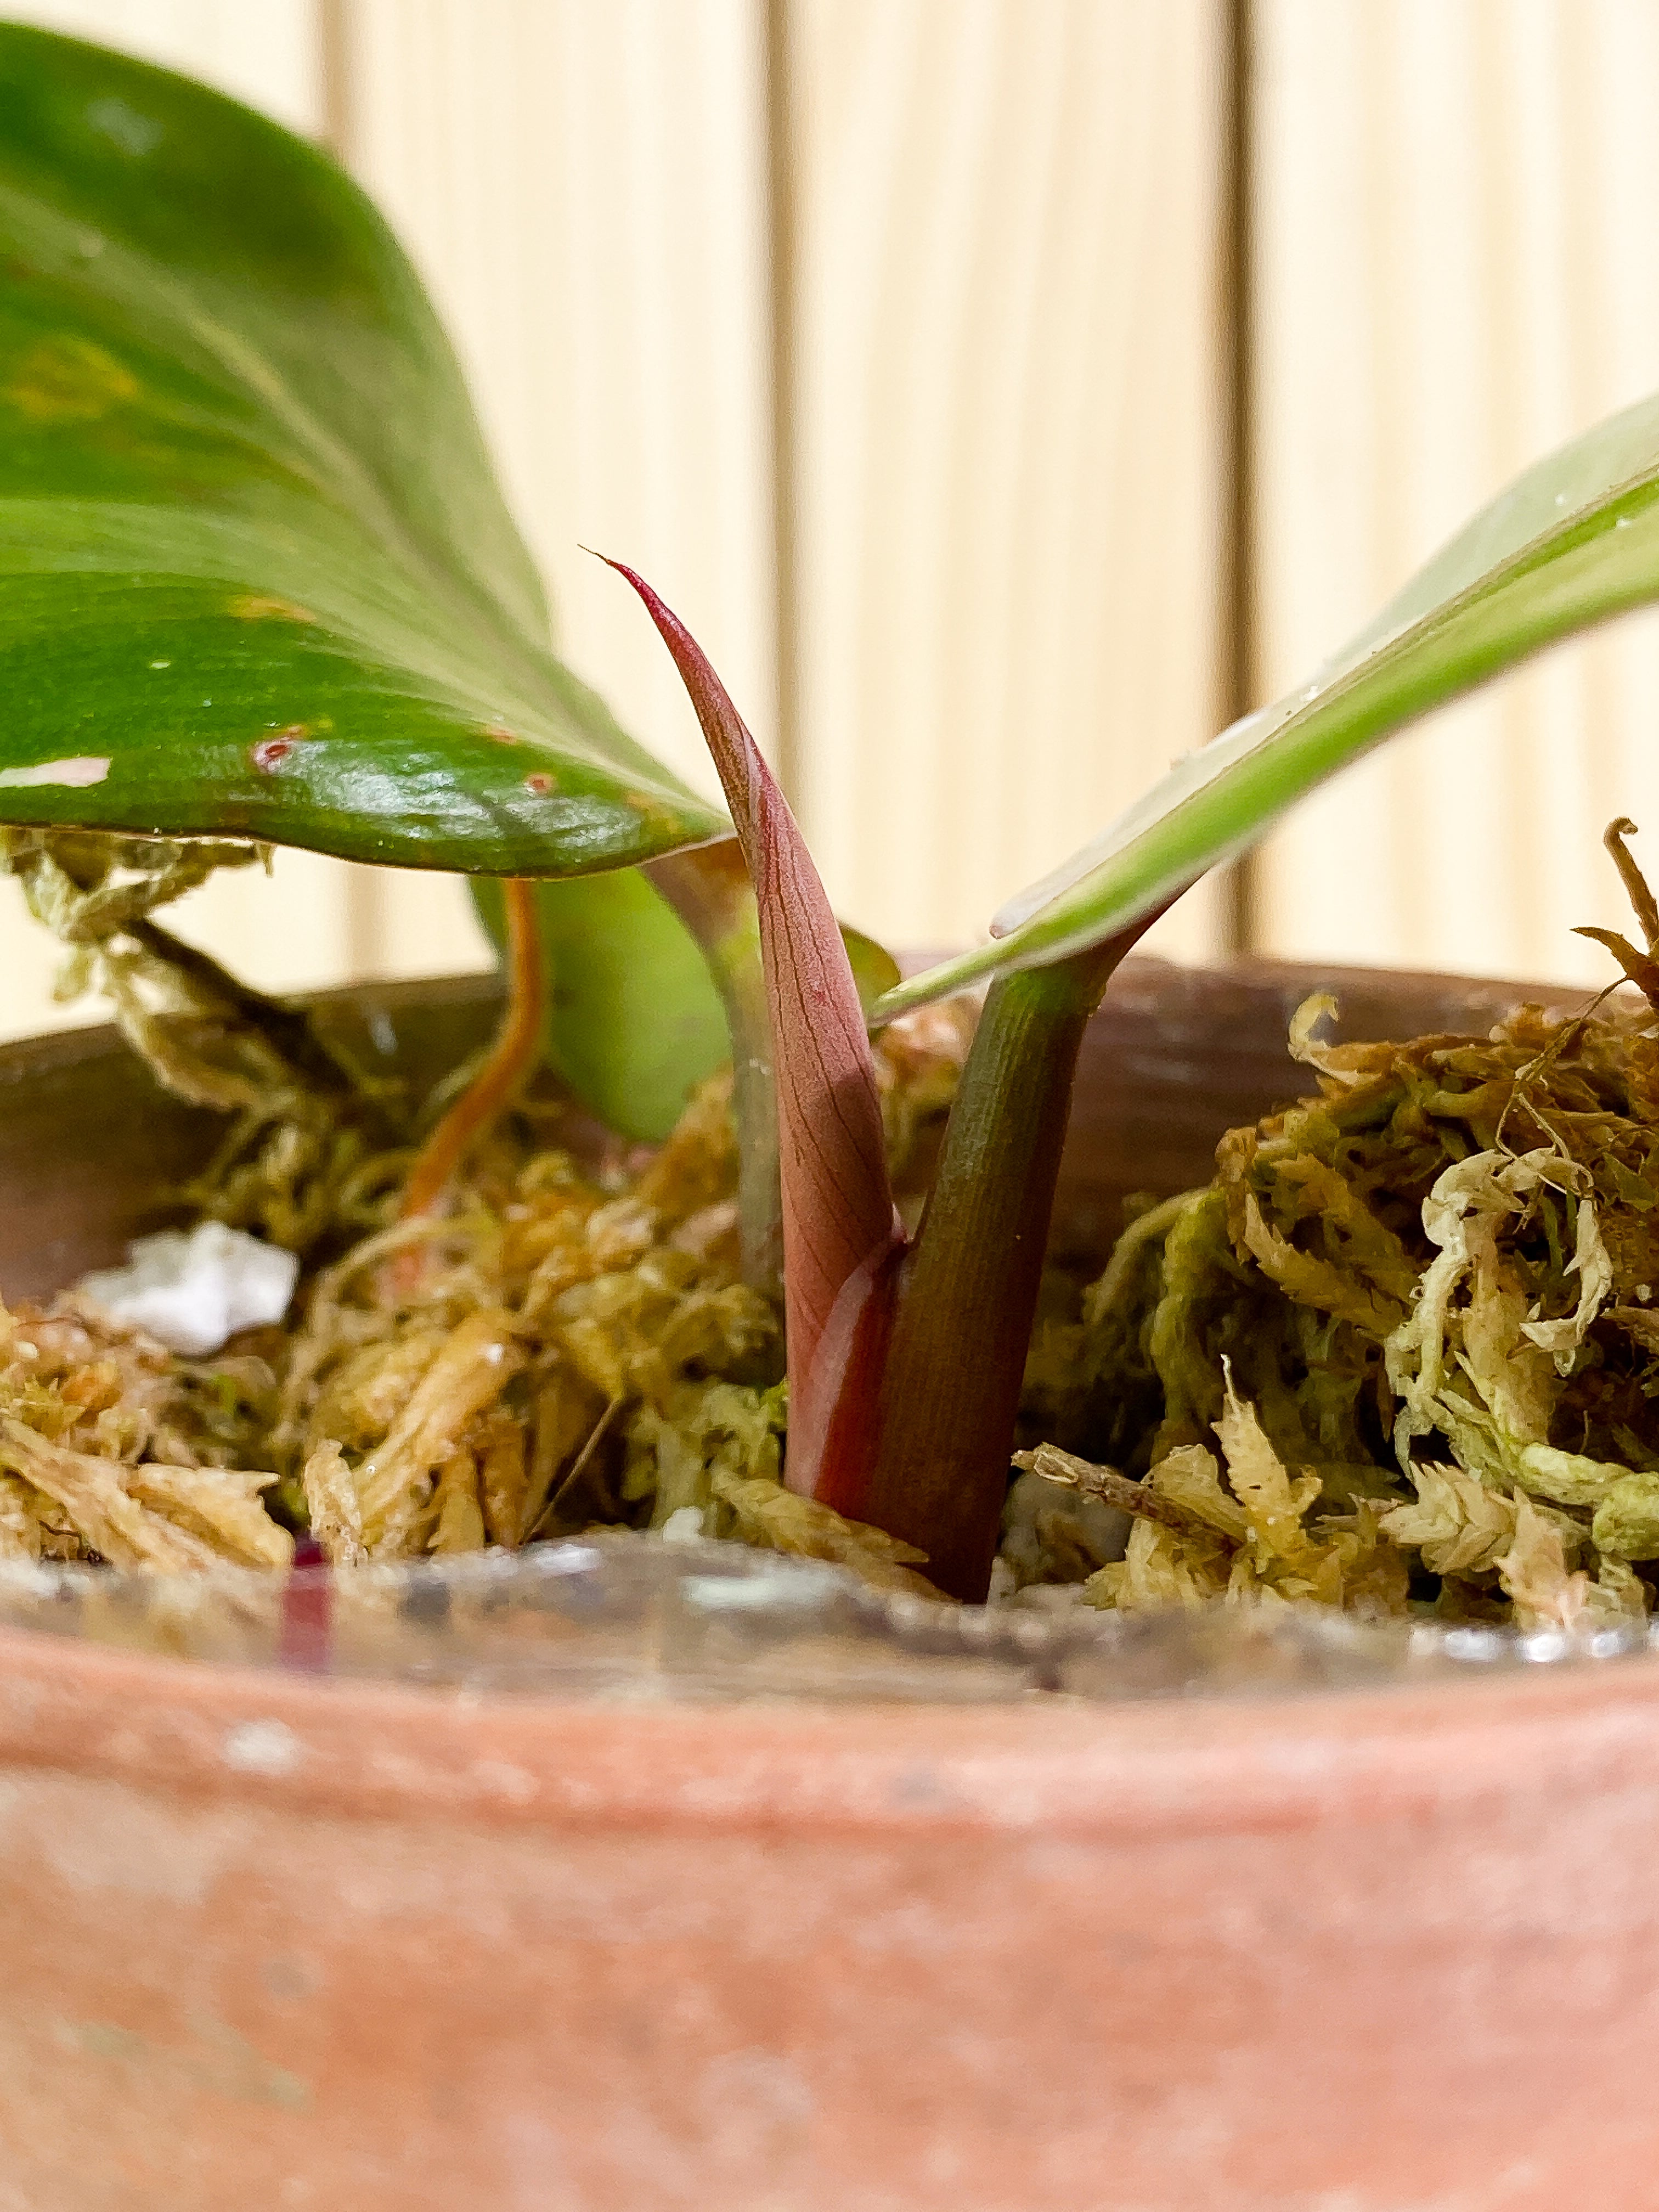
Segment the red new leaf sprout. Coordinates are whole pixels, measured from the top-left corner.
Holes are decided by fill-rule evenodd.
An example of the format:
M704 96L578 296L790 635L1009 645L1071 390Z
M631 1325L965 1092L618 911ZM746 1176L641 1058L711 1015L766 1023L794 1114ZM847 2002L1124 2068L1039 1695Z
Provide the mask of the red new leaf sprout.
M787 1477L792 1486L856 1517L863 1500L875 1445L877 1393L891 1317L895 1262L905 1243L890 1192L878 1091L864 1014L836 920L801 834L783 795L714 670L690 632L647 583L623 563L608 562L640 594L664 639L689 692L721 781L757 896L768 1006L773 1028L780 1146L790 1414Z

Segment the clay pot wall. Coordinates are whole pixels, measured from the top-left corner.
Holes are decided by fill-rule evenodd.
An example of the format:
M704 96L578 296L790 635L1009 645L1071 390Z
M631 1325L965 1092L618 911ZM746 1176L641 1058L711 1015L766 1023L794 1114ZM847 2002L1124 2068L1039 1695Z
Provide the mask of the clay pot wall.
M1530 2212L1592 2195L1607 2212L1654 2202L1659 2066L1659 1663L1645 1657L1358 1690L1011 1705L659 1705L480 1698L186 1661L0 1629L0 2203L38 2212L1021 2212L1046 2204L1152 2212ZM1281 1041L1305 973L1183 974L1139 963L1092 1034L1062 1204L1062 1237L1097 1246L1122 1190L1194 1181L1219 1130L1297 1088ZM160 1101L106 1037L66 1036L0 1054L0 1286L15 1297L115 1255L164 1178L200 1152L206 1122ZM1349 1034L1486 1026L1512 993L1429 979L1338 978ZM488 1014L472 988L387 994L413 1050L444 1059Z

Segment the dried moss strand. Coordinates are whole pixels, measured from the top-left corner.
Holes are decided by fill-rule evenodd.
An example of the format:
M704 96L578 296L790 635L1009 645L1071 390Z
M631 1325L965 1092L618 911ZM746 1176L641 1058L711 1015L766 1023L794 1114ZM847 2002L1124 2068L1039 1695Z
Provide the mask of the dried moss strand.
M208 953L186 943L147 916L126 924L125 933L151 955L177 971L206 1001L217 998L230 1014L265 1036L297 1073L328 1093L348 1088L343 1069L319 1040L307 1013L243 983Z
M1638 825L1627 817L1619 817L1609 823L1604 836L1604 843L1618 869L1623 884L1644 935L1649 953L1659 954L1659 904L1625 841L1637 833Z
M1111 1468L1084 1460L1055 1446L1046 1443L1013 1455L1013 1464L1051 1481L1060 1482L1103 1504L1188 1535L1209 1538L1214 1532L1201 1517L1140 1481L1133 1480Z

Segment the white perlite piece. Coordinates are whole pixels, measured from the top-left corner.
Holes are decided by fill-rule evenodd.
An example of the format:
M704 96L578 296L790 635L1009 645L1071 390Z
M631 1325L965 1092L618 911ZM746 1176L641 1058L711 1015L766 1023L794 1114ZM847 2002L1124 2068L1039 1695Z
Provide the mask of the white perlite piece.
M174 1352L198 1358L217 1351L237 1330L282 1321L292 1297L300 1268L297 1255L216 1221L203 1221L189 1232L163 1231L131 1243L127 1266L88 1273L76 1288L114 1320L142 1328Z

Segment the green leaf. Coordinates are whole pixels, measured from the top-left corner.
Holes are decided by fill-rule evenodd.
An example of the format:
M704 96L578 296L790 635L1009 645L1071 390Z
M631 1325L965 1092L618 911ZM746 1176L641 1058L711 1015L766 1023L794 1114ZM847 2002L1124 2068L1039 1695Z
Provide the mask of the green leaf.
M839 927L860 1000L867 1012L883 995L899 986L902 973L892 955L877 941L844 922Z
M1183 761L1099 838L1001 910L990 943L908 981L872 1010L878 1021L996 970L1046 964L1102 940L1156 911L1213 866L1249 848L1301 796L1417 719L1554 641L1659 597L1659 398L1621 413L1532 468L1470 523L1366 628L1298 691L1249 717Z
M543 881L537 885L537 907L548 973L547 1057L574 1095L607 1126L627 1136L652 1143L667 1137L693 1088L732 1056L726 1015L702 951L673 910L638 870L625 870L577 880ZM899 981L898 965L876 941L843 925L842 935L866 1007ZM498 951L505 939L500 883L475 878L471 888L481 920Z
M562 874L612 868L722 832L723 819L628 739L598 698L552 657L541 588L498 491L453 355L412 269L368 201L323 153L204 87L92 47L11 25L0 26L0 819L109 829L237 835L375 860L505 874Z
M731 1056L725 1013L701 951L672 910L636 869L573 881L543 881L537 884L537 910L548 967L547 1051L550 1062L574 1094L609 1127L634 1139L658 1142L668 1135L694 1087ZM503 941L502 902L498 882L477 878L471 890L487 930L498 948Z

